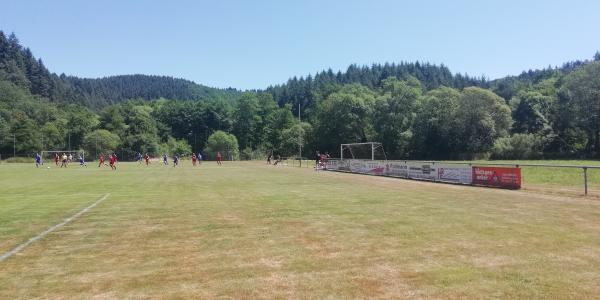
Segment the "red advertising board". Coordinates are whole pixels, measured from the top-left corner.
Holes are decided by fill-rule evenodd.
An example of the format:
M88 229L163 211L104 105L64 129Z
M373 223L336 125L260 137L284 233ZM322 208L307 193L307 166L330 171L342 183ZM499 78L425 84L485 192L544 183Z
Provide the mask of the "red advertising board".
M516 167L489 167L473 166L473 174L472 176L473 184L504 188L517 189L521 188L521 169Z

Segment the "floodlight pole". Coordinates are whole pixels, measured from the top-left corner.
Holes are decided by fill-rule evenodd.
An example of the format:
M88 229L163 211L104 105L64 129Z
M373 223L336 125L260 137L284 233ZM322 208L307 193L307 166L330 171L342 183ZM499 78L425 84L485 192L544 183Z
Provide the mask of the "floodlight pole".
M42 132L41 137L41 148L42 150L40 154L41 154L41 163L43 166L43 157L44 141L44 137Z
M340 160L343 160L343 144L341 144L340 147Z
M13 134L13 157L16 157L16 136L17 135Z
M299 151L300 167L302 167L302 145L301 130L299 130L298 143L299 147ZM300 107L300 103L298 103L298 117L300 129L302 128L301 123Z

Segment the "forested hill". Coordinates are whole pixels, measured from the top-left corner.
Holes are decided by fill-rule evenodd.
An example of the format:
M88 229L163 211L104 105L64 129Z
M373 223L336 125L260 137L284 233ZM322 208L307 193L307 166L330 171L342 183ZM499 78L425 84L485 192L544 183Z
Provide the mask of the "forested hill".
M458 73L454 74L444 65L416 62L412 63L408 62L379 64L374 64L370 66L364 66L350 65L345 72L334 72L330 69L326 71L319 72L312 76L290 78L285 84L270 86L265 90L271 93L280 106L291 103L295 114L297 114L298 103L303 111L308 110L309 114L311 109L318 97L325 96L335 89L335 85L358 83L371 89L382 89L384 80L390 77L395 77L402 80L412 77L416 78L421 84L425 91L433 90L442 86L454 88L460 90L471 86L489 89L508 101L516 95L518 91L532 87L544 80L565 75L581 67L590 62L589 60L566 62L561 66L549 66L543 69L525 71L516 76L508 76L490 81L484 77L476 77ZM600 61L600 53L596 53L593 60Z
M489 88L497 94L507 100L509 100L517 95L518 91L524 89L531 88L545 80L558 77L569 74L573 71L578 69L591 62L588 60L578 60L574 61L568 62L559 67L548 66L547 68L536 70L530 70L522 72L520 75L514 76L508 76L488 82L487 88ZM592 61L600 61L600 52L596 52Z
M286 84L271 86L266 89L281 106L289 102L296 111L299 103L303 111L310 108L314 103L316 99L334 89L332 86L357 83L372 89L380 89L385 79L392 77L403 79L410 77L418 79L426 90L430 90L443 86L460 89L471 86L487 87L488 83L484 77L478 78L460 74L454 74L445 66L419 62L411 63L404 62L397 64L393 63L379 64L374 64L370 66L358 66L354 64L350 65L345 72L334 72L330 69L326 71L316 73L314 77L310 75L298 78L294 77L288 80Z
M0 80L9 82L35 95L57 102L76 103L83 104L91 108L98 109L130 99L141 99L148 100L161 98L185 100L212 100L217 99L230 100L239 97L240 93L234 89L219 89L203 86L187 80L163 76L131 75L114 76L96 79L87 79L51 73L44 65L42 60L35 57L30 49L22 46L14 34L7 36L0 30Z
M164 76L141 75L137 74L135 75L124 75L107 77L96 79L81 78L69 76L70 77L61 76L77 93L80 97L80 101L91 107L103 107L130 99L139 99L150 100L162 98L168 99L189 100L214 100L218 99L230 101L240 96L240 92L232 88L228 89L220 89L212 88L197 84L188 80Z

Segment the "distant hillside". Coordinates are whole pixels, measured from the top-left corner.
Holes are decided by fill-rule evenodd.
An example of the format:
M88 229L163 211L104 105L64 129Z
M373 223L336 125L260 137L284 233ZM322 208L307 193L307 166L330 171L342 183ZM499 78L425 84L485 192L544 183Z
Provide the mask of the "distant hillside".
M161 98L185 100L213 100L220 99L228 101L239 97L240 92L234 89L219 89L203 86L187 80L164 76L132 75L113 76L104 78L94 79L52 74L44 65L41 59L36 59L30 49L22 46L16 36L12 34L7 37L4 32L0 31L0 81L7 81L36 95L46 98L54 102L79 103L97 109L129 99L141 99L148 100Z
M470 86L487 87L488 83L485 78L478 78L460 74L453 74L446 66L417 62L413 63L401 62L400 64L390 63L365 66L350 65L345 72L339 71L335 73L330 69L322 72L318 72L314 77L310 75L306 77L293 77L284 84L269 87L265 90L271 93L276 101L281 105L291 102L295 115L299 103L303 111L312 106L315 101L315 97L326 96L332 86L345 84L358 83L372 89L382 88L382 82L389 77L396 77L400 79L411 77L418 79L426 90L430 90L443 86L461 89Z
M530 88L544 80L559 76L566 75L591 62L590 60L577 60L575 61L568 62L559 67L554 67L550 66L543 69L523 71L520 75L514 76L508 76L494 80L489 82L489 88L502 97L508 100L514 97L520 89ZM597 52L594 56L593 61L600 61L600 52Z
M114 76L96 79L81 78L70 76L61 76L64 82L67 82L71 88L75 90L81 101L87 105L93 107L102 107L120 102L129 99L140 99L149 100L162 98L184 100L215 100L219 99L227 101L234 99L240 95L240 91L233 89L220 89L212 88L197 84L188 80L164 76L141 75L138 74L134 75L126 75Z

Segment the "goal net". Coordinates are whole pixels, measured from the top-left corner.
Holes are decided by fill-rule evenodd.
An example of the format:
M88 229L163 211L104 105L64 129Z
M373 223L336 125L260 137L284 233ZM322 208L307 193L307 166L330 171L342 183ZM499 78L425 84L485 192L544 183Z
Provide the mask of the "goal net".
M340 159L342 160L346 159L363 160L387 160L385 152L381 143L379 142L368 142L364 143L360 143L340 144Z

